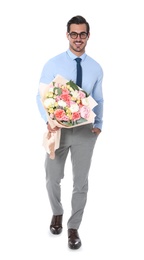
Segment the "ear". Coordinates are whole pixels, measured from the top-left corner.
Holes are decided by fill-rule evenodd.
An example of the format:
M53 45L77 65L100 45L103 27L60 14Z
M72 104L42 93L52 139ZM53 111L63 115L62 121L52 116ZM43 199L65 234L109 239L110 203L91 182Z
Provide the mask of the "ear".
M66 36L69 41L69 36L68 32L66 32Z
M88 40L90 36L90 31L88 34Z

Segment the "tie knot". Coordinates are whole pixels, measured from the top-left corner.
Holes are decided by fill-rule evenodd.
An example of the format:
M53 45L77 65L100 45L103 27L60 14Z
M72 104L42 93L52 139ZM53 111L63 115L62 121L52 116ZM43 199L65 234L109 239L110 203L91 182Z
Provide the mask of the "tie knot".
M75 59L77 63L80 63L82 59L81 58L77 58Z

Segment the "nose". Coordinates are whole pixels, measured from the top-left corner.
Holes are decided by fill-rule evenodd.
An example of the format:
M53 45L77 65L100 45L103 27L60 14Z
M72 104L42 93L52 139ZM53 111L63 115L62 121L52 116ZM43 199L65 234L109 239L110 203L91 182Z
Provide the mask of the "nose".
M77 39L81 39L80 35L78 33Z

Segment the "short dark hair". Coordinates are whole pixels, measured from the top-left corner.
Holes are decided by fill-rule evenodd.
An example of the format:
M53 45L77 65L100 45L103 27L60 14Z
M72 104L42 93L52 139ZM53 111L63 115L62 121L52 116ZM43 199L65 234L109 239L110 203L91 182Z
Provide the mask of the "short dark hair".
M85 18L79 15L73 17L68 21L67 26L67 30L68 34L70 31L70 25L73 24L86 24L87 32L88 34L90 30L90 27L88 22L87 22Z

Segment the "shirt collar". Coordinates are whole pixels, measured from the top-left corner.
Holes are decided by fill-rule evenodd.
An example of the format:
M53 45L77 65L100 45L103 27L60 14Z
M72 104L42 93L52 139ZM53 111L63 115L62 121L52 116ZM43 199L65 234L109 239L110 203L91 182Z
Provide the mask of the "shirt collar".
M76 57L77 59L78 56L77 56L70 51L70 48L69 50L68 48L67 53L73 61ZM85 53L80 56L79 57L79 58L82 58L80 59L84 60L86 56L86 53Z

